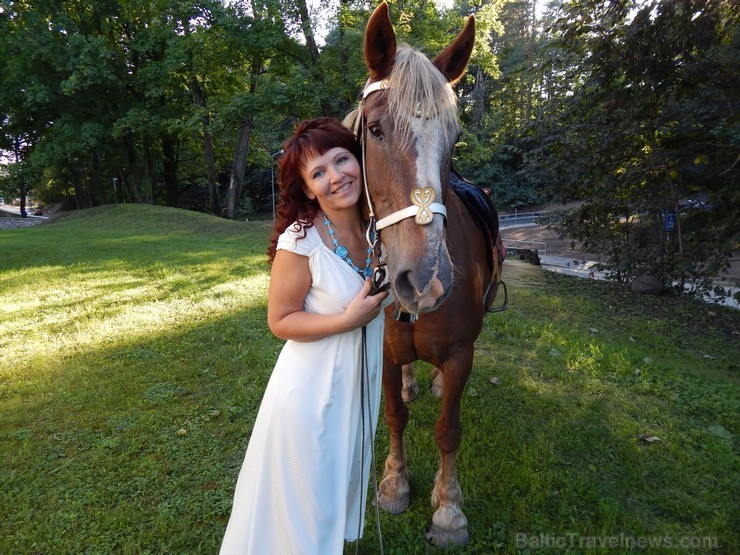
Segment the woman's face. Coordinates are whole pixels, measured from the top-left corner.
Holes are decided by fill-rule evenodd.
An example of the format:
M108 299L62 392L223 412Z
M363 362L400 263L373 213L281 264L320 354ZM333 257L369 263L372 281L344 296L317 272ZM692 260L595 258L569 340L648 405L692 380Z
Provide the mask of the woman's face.
M362 191L360 166L355 156L345 148L335 147L320 155L310 156L301 169L301 174L304 184L304 191L310 200L317 199L320 207L326 212L356 207Z

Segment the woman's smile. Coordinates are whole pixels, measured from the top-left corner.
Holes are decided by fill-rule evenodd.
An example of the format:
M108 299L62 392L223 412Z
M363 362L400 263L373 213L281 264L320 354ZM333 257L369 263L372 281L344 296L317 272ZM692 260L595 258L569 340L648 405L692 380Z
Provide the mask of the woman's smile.
M334 191L334 194L337 194L342 193L349 189L352 184L352 182L347 182L349 183L346 183L338 189Z

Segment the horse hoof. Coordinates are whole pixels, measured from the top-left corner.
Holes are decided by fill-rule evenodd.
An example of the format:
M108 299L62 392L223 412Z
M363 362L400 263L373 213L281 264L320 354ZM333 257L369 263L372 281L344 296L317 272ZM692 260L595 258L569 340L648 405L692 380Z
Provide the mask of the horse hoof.
M375 502L379 504L380 508L389 513L394 515L402 513L408 508L409 502L409 488L408 483L398 479L392 479L386 478L381 483L378 490L378 494Z
M436 397L441 399L443 395L443 385L436 380L435 379L430 386L430 390L432 394Z
M419 393L419 389L418 384L414 383L413 385L408 387L404 387L402 391L402 395L403 401L407 403L416 399Z
M445 507L440 507L435 513L433 517L433 522L426 535L427 539L431 540L437 547L443 547L468 544L469 536L467 525L467 519L462 511L458 507L450 506Z
M461 530L453 531L443 530L434 525L432 525L426 535L427 539L432 541L437 547L444 548L457 545L466 545L469 541L469 536L467 528Z

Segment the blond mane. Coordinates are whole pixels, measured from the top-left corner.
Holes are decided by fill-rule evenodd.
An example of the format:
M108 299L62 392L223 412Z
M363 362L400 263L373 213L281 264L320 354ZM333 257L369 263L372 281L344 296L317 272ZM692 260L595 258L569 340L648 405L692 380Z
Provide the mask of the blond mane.
M388 97L388 111L392 118L397 133L402 136L408 136L409 129L414 118L422 118L429 121L435 120L434 124L443 130L445 145L451 146L455 143L459 130L457 106L457 98L446 78L425 55L405 44L398 47L394 65L388 78L389 86L386 90Z
M398 48L394 65L387 80L390 86L382 91L388 98L388 111L398 134L412 140L409 130L414 118L423 118L441 127L445 145L451 147L455 144L459 131L457 99L450 85L443 75L425 55L405 44L401 44ZM345 115L342 123L359 137L359 109L355 109Z

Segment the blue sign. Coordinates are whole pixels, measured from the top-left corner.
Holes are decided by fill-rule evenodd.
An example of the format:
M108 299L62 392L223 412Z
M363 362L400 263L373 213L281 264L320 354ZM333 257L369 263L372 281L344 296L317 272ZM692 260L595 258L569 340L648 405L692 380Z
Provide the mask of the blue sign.
M674 229L676 221L676 214L674 213L670 213L666 215L664 227L665 231L671 231Z

